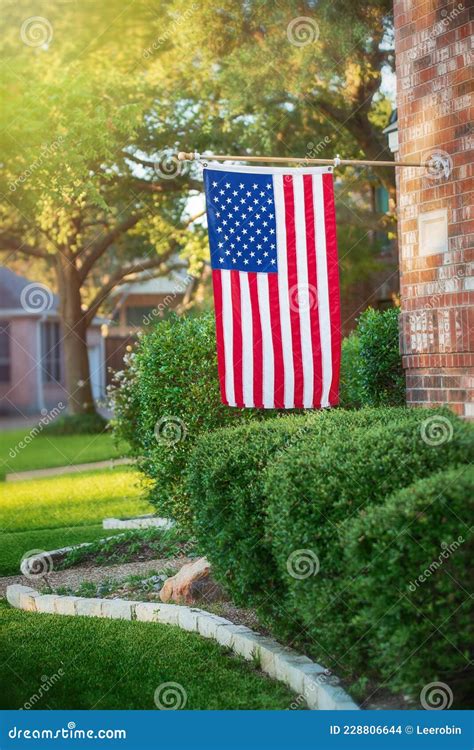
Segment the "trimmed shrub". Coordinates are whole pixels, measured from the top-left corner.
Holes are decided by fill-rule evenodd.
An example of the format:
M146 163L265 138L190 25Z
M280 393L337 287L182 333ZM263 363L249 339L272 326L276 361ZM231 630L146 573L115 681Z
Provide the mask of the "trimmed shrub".
M467 665L472 619L472 607L468 593L472 540L469 527L472 522L474 490L474 466L462 465L456 468L437 473L393 494L380 507L370 507L349 524L345 534L345 563L353 577L352 592L353 617L360 632L368 631L369 646L367 650L370 661L393 689L408 690L418 696L423 686L431 682L445 681L453 691L456 705L463 704L468 681Z
M346 439L353 427L384 423L396 414L400 417L407 409L368 409L357 412L338 409L275 418L264 422L213 432L200 438L189 462L189 489L194 517L193 528L200 544L213 565L213 573L239 604L254 603L265 609L275 611L282 605L285 592L284 579L278 573L271 547L271 539L266 530L265 498L264 491L265 469L279 460L287 452L298 452L301 441L309 433L318 450L333 434L336 443Z
M59 417L47 425L43 429L43 433L52 435L99 434L103 432L107 429L108 421L99 414L72 414Z
M267 532L272 541L272 549L281 577L285 579L288 592L289 611L294 610L303 623L316 654L328 663L337 662L348 671L367 667L366 661L361 659L364 653L363 635L354 616L352 593L359 583L350 578L344 550L344 532L352 518L373 506L382 504L389 494L439 470L469 461L473 451L473 428L445 410L406 409L394 419L387 419L385 424L355 429L350 432L336 431L322 441L318 436L309 434L268 468L264 490L267 502L268 516ZM317 558L319 567L313 565L312 574L298 575L298 558ZM440 440L440 430L445 432L445 440Z
M363 405L371 406L390 405L402 405L405 401L405 379L399 349L399 308L394 307L384 311L380 311L369 308L359 317L356 332L359 339L358 366L358 373L355 379L357 392L360 392L360 400Z
M360 408L363 404L362 399L359 368L360 364L360 340L357 334L354 332L342 340L341 362L340 383L340 406L347 408Z
M185 472L192 446L199 435L211 429L250 420L261 419L264 414L256 410L242 410L222 405L220 398L215 343L214 317L211 313L191 318L173 316L159 323L149 332L141 336L125 373L120 376L121 383L112 395L116 410L115 426L116 434L132 443L134 454L140 457L139 465L146 475L153 480L149 498L159 513L175 519L183 526L190 526L189 501L185 485Z

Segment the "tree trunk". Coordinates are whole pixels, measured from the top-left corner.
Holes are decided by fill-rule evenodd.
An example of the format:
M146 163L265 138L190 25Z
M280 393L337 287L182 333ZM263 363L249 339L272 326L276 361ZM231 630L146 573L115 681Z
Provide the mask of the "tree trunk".
M60 311L64 352L65 372L65 383L68 396L68 403L70 414L95 414L96 410L92 394L87 344L87 322L81 307L81 284L75 265L63 256L59 261L58 268L58 287L60 298Z

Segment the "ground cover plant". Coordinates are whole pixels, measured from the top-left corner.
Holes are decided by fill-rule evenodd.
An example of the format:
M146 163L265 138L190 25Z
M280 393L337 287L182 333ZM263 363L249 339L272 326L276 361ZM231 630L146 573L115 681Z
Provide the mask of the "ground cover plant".
M62 569L83 564L104 566L134 561L143 561L160 558L171 558L194 555L195 545L183 533L173 529L165 530L153 527L146 529L128 530L108 539L104 539L104 531L101 538L86 547L80 547L68 553L62 561L55 567Z
M249 663L225 651L213 641L177 628L156 623L47 615L14 610L0 603L0 660L5 665L0 676L1 709L33 708L40 709L132 709L152 710L164 705L164 683L171 682L178 685L176 699L182 702L176 706L192 710L218 709L288 709L295 697L285 686L271 680ZM14 669L9 669L11 653L15 654ZM45 690L45 674L49 680Z

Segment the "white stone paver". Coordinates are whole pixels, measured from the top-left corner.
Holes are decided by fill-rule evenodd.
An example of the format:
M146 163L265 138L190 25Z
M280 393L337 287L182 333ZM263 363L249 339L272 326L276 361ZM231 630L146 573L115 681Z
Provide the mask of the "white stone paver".
M103 600L102 607L102 616L106 618L131 620L136 606L132 602L125 600L117 599L115 600Z

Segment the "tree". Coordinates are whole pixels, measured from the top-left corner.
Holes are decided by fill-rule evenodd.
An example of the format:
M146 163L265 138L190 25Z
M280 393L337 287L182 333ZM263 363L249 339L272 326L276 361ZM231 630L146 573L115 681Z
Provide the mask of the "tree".
M73 413L94 411L90 381L86 339L87 328L113 289L146 269L162 275L176 265L179 252L186 252L192 220L186 213L186 198L202 187L192 174L182 174L175 163L162 158L167 146L175 144L182 117L166 98L166 86L160 87L160 79L165 77L153 60L149 65L142 53L150 33L145 3L124 21L120 14L121 4L113 2L101 13L90 1L80 6L64 4L44 3L41 18L32 15L29 4L22 3L8 8L7 30L3 45L1 139L3 161L0 178L0 249L9 256L39 259L54 272L59 295L69 407ZM125 56L120 42L122 34L130 41ZM120 18L120 24L110 33L110 18ZM193 256L187 260L198 261L193 237Z

